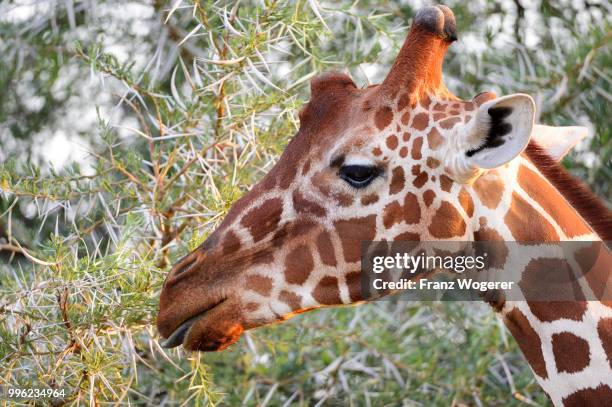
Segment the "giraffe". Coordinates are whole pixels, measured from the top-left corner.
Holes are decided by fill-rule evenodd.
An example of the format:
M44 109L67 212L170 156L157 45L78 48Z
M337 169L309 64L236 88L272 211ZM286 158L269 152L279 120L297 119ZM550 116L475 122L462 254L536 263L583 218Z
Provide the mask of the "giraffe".
M455 17L447 6L427 6L415 15L409 34L386 78L381 84L359 89L348 75L336 72L321 73L311 81L311 98L299 113L300 128L270 172L232 206L224 220L203 244L174 265L162 288L157 326L167 348L183 345L188 350L219 351L236 342L245 330L280 321L314 308L364 302L361 287L360 242L376 240L399 241L506 241L539 242L612 240L612 214L594 195L562 169L558 162L587 133L585 128L534 125L535 105L531 97L522 93L500 97L485 91L469 101L460 100L447 89L442 80L442 63L448 47L457 39ZM502 300L492 304L516 339L539 384L556 405L601 404L612 401L612 301L535 302ZM600 266L599 284L609 282L610 270Z

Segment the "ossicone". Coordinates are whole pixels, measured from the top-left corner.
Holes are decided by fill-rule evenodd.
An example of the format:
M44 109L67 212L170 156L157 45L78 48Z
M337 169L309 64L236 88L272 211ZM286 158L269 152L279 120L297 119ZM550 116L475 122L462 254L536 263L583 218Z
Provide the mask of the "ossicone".
M427 93L440 94L449 94L442 81L442 66L444 57L450 44L457 39L457 33L455 16L450 8L442 5L424 7L417 12L414 18L408 35L394 63L381 88L382 93L395 94L400 89L409 93L418 95Z

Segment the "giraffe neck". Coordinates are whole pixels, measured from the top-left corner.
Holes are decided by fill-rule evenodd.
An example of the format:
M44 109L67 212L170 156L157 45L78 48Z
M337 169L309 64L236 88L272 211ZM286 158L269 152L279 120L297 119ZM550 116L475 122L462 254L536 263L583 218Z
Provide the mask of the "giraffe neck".
M531 162L522 156L503 168L489 172L475 182L472 188L476 195L475 220L478 224L475 229L475 240L492 240L483 229L494 229L499 235L497 240L532 242L554 242L572 240L579 238L583 240L600 240L584 219L574 210L563 196L540 172Z
M530 365L539 383L556 405L594 405L612 397L612 301L568 301L560 302L507 301L492 305L502 316ZM474 240L495 240L533 242L553 242L575 240L598 241L598 237L583 218L579 215L561 194L527 158L521 157L503 168L485 175L474 183L470 191L474 198ZM610 278L610 267L600 267L597 285L590 280L578 289L595 291L605 287ZM607 266L610 261L610 253L604 247ZM529 272L527 267L522 275Z

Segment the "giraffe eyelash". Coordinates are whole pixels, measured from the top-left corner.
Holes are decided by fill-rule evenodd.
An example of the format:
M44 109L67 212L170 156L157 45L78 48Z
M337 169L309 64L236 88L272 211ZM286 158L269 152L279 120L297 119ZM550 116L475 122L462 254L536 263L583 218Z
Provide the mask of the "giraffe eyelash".
M359 189L367 187L374 179L380 175L381 171L378 167L363 165L345 165L340 168L338 173L339 177L353 187Z

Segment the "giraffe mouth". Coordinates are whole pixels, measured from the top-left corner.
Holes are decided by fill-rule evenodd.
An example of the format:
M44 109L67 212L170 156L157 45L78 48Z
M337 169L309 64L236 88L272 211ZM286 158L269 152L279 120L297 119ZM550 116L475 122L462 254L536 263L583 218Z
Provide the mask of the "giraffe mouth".
M169 335L167 339L163 340L159 345L163 348L169 349L177 347L183 344L186 337L191 327L201 318L205 316L205 314L222 304L226 299L224 298L219 301L206 308L205 310L189 318L183 322Z

